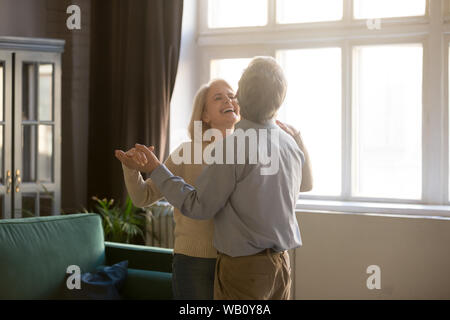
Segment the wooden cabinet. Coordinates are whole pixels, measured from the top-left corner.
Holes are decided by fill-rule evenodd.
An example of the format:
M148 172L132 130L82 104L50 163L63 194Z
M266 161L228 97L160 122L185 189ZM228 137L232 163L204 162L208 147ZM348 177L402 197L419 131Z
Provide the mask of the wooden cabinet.
M61 56L64 46L64 40L24 38L0 37L0 218L17 218L35 216L55 215L60 214L61 182Z

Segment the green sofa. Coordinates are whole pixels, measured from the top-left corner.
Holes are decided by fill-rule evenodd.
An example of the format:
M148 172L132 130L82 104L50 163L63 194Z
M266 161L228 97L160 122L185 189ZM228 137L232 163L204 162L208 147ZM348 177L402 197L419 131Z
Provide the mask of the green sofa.
M63 299L68 297L61 293L66 289L67 268L71 265L78 265L82 273L95 271L97 267L104 265L112 265L121 261L128 260L128 275L121 293L125 299L172 299L171 279L173 250L160 248L105 242L100 216L96 214L72 214L58 216L0 220L0 299Z

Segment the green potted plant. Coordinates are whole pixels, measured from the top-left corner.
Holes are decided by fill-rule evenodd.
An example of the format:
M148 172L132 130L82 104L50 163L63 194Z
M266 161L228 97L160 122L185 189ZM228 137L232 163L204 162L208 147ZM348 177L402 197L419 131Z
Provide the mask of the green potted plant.
M97 213L101 215L105 239L105 241L139 244L144 244L145 242L144 230L145 226L145 215L142 209L134 206L128 195L125 205L121 208L119 204L114 204L114 199L100 199L95 196L91 198L96 202L95 206Z

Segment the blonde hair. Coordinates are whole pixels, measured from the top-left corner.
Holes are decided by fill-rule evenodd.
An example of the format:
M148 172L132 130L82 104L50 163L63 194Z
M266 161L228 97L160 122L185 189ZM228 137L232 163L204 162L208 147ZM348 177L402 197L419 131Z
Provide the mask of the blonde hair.
M257 123L263 123L274 118L285 97L287 89L287 82L281 67L273 57L254 57L243 73L239 81L239 89L237 95L237 99L239 103L241 115L244 118Z
M188 132L190 137L192 141L202 141L202 137L195 137L194 129L194 125L195 121L202 121L202 136L204 132L210 128L209 124L205 123L202 119L202 117L206 104L207 95L211 86L215 83L219 82L223 82L227 84L231 89L231 86L224 79L216 78L207 83L202 85L197 92L195 96L193 105L193 109L190 121L188 128Z

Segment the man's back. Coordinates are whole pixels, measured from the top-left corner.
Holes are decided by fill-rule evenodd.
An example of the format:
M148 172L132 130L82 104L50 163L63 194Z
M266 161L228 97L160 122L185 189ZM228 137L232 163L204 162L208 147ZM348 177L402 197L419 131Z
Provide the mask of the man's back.
M301 245L301 238L294 210L301 184L304 155L297 145L293 138L280 129L272 121L265 125L258 124L247 120L241 120L236 126L234 134L225 138L225 145L232 140L234 144L243 136L250 137L249 130L258 133L257 148L251 145L252 141L249 137L244 148L237 143L235 158L235 187L224 206L215 216L215 245L218 250L231 256L241 256L254 254L268 248L278 251L291 249ZM239 163L240 157L239 152L245 152L245 163ZM254 156L255 148L258 152L258 161L254 161ZM213 166L229 166L226 164L218 165Z

